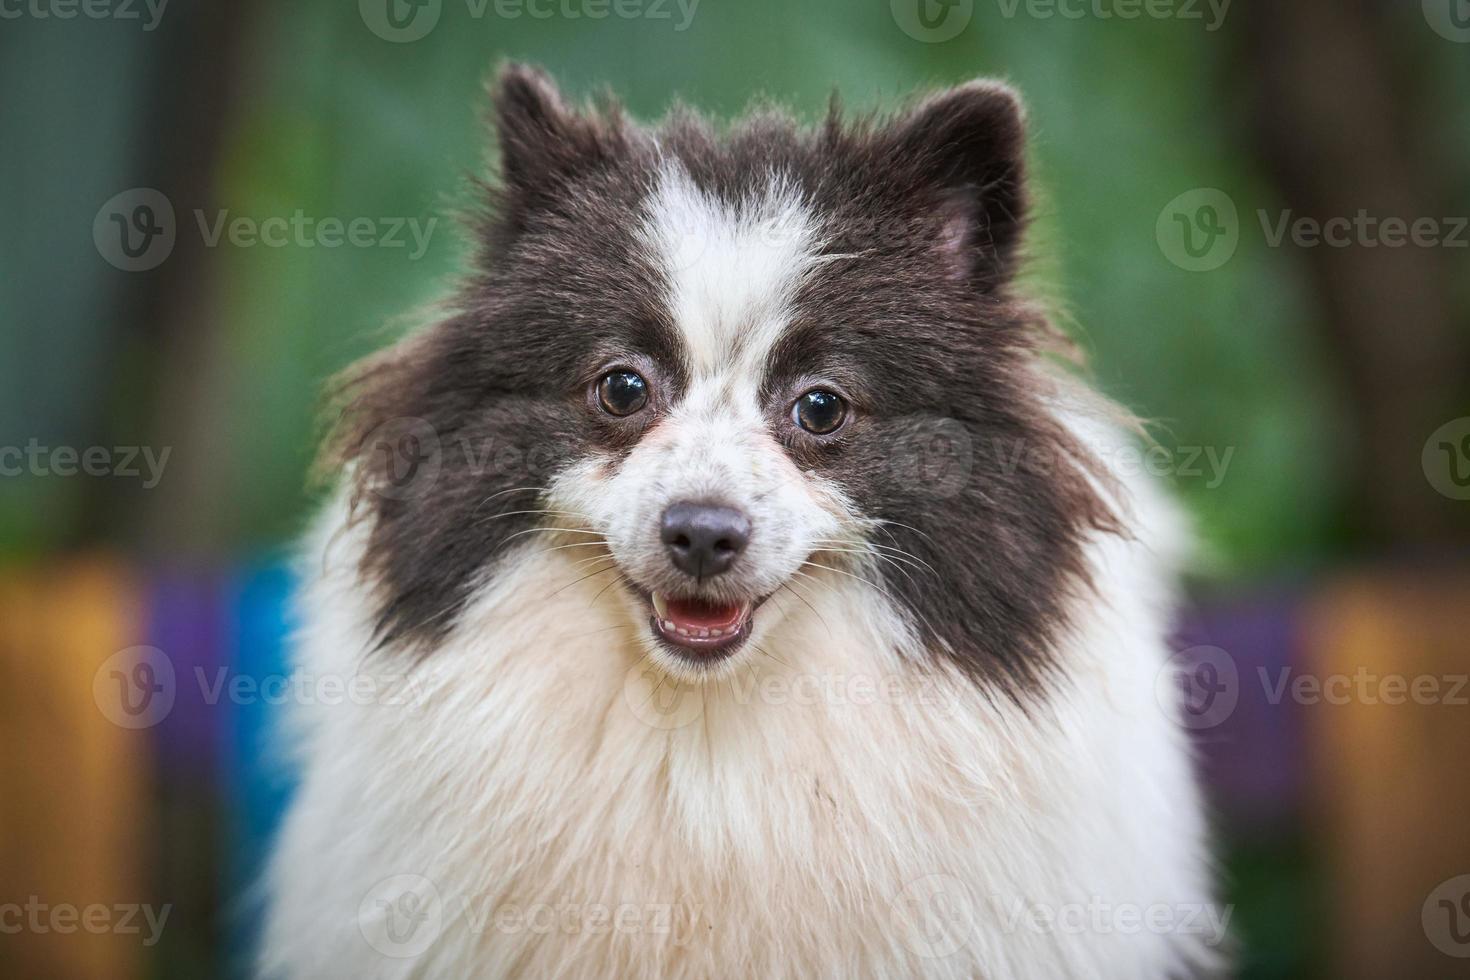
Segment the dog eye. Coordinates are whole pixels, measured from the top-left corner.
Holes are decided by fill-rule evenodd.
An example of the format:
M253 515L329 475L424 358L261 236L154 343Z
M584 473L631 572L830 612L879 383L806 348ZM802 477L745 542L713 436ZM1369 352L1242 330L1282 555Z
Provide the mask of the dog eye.
M801 396L793 406L793 419L803 430L820 435L830 434L842 425L847 413L846 403L840 396L827 390L815 389Z
M611 415L622 417L636 413L646 405L648 398L648 385L643 377L632 371L620 370L608 373L599 380L597 387L598 400L602 408Z

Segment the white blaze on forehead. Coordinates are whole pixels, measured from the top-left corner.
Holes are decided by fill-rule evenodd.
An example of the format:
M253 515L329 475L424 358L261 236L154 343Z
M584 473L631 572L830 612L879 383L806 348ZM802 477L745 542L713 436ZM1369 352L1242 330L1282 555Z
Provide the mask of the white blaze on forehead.
M692 374L708 376L733 370L756 378L767 354L789 322L791 301L801 276L816 262L819 245L815 220L793 183L774 174L763 193L735 203L724 202L697 187L682 165L675 161L667 163L649 200L643 234L669 281L668 305L686 346Z

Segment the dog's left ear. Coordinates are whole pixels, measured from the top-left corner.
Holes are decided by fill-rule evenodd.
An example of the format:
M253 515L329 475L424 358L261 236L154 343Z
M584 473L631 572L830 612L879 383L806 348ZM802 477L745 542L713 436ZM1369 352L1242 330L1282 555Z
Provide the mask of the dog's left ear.
M941 244L957 263L957 273L974 277L982 286L993 286L1010 277L1025 225L1027 206L1024 159L1025 113L1019 94L1005 84L981 79L932 96L896 122L892 131L899 166L908 168L936 194L944 213Z
M502 206L513 223L520 224L530 212L555 201L570 181L612 161L626 148L626 135L619 110L611 103L603 113L582 112L566 105L550 76L535 66L511 62L500 69L491 89L493 120L499 142Z

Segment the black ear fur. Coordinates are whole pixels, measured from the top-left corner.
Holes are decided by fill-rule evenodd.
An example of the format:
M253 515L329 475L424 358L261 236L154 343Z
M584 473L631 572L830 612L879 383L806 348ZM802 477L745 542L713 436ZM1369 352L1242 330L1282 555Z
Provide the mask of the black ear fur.
M510 62L501 67L491 87L493 119L499 142L502 217L517 225L534 209L553 203L568 182L611 163L626 150L626 134L620 109L610 102L601 113L582 113L567 107L550 76L535 66Z
M991 81L974 81L931 97L895 124L896 153L902 166L915 168L916 176L938 190L940 205L947 213L945 236L970 265L969 271L985 284L992 285L1010 276L1026 222L1027 204L1024 157L1025 113L1019 95L1007 85Z

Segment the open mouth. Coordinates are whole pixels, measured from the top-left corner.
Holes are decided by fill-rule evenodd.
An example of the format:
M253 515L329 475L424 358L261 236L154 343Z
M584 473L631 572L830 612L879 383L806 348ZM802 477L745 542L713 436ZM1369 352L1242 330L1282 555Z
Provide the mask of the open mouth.
M764 600L723 603L697 598L677 598L655 592L647 595L651 610L650 623L655 635L667 648L684 659L702 663L717 661L733 654L750 636L754 611Z

